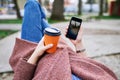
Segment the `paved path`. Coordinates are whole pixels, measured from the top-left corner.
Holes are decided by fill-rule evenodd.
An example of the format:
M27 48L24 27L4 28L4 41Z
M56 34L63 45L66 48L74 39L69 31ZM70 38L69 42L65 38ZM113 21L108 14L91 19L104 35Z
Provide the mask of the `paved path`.
M117 70L120 70L120 64L119 66L120 60L120 54L119 56L120 50L120 20L113 20L105 21L107 20L103 20L101 21L97 21L83 22L83 24L82 24L84 32L83 39L84 44L87 50L87 55L90 57L92 57L97 60L100 61L110 68L115 72L117 76L120 76L120 72ZM15 40L16 37L20 37L20 32L19 32L0 40L0 72L12 71L8 63L9 57L11 55ZM11 24L11 26L10 25L0 24L0 29L13 29L12 27L15 27L13 28L19 30L21 29L21 25L19 24L17 25ZM68 22L63 22L61 23L53 24L51 25L60 29L60 30L64 32L65 28L68 24ZM114 63L114 67L113 65ZM120 77L119 78L120 80Z
M18 37L19 37L20 33L19 31L18 33L16 33L1 40L0 41L0 72L4 72L11 71L11 68L8 63L9 63L9 58L12 52L15 41L15 38Z
M17 19L17 17L18 16L14 15L2 14L4 15L0 15L0 18L1 20L4 19L2 20L7 19Z
M0 30L20 30L21 28L21 24L0 24Z

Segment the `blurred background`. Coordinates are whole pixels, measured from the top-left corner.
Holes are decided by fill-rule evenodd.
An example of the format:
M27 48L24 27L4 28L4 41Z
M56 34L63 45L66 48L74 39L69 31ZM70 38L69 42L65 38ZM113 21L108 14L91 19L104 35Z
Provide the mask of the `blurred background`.
M58 28L63 32L64 32L66 25L67 27L72 16L74 16L82 19L83 20L82 24L83 28L83 41L88 57L90 57L102 63L111 69L115 73L118 78L118 80L120 80L120 0L38 0L42 7L45 12L48 23L52 25L54 27ZM24 16L24 6L26 2L26 0L0 0L0 80L12 80L13 78L13 72L9 64L9 58L12 52L14 45L16 36L20 38L21 29L22 25L22 20Z
M47 16L51 18L51 19L64 20L66 15L81 15L93 13L94 14L97 16L120 16L120 0L38 0L42 6L45 11ZM20 18L24 17L24 5L26 1L27 0L0 0L0 18L6 19L4 18L9 16L8 15L12 17L12 18L16 18L20 19ZM60 16L57 16L58 15Z

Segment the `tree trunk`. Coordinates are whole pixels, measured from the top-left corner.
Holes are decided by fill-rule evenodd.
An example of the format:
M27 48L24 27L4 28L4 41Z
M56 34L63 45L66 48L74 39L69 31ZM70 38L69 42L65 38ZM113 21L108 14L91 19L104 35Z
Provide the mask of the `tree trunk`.
M103 0L98 0L100 1L99 8L100 6L99 16L103 16Z
M20 14L19 6L18 5L17 0L13 0L13 1L15 5L16 12L18 20L19 19L21 19L22 18Z
M4 1L5 0L1 0L1 5L3 8Z
M42 5L42 1L40 0L37 1Z
M54 0L52 12L52 14L50 18L53 20L64 20L64 13L63 15L64 11L64 0Z
M105 12L108 12L108 2L109 1L105 0Z
M79 0L78 5L78 15L81 15L82 13L82 0Z
M120 15L119 10L120 12L120 1L118 0L115 2L115 3L112 14L114 16L119 16Z
M87 0L87 2L85 3L90 4L90 8L89 12L92 12L93 8L92 8L94 3L96 3L95 0Z

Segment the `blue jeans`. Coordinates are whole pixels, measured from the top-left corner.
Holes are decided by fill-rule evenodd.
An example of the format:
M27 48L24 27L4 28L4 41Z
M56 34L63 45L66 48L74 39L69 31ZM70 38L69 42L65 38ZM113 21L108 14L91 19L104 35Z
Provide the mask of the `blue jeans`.
M45 28L50 26L45 19L45 17L46 19L45 14L43 10L38 2L34 0L27 0L27 1L24 7L25 13L24 11L24 16L22 26L21 38L27 40L31 41L36 42L38 43L43 36L43 32Z
M27 0L27 1L24 7L25 13L24 11L24 16L22 25L21 38L27 40L38 43L41 39L43 36L43 32L46 27L50 27L50 26L45 19L46 17L44 12L39 3L35 0ZM78 78L78 77L73 74L72 75L72 80L82 80Z

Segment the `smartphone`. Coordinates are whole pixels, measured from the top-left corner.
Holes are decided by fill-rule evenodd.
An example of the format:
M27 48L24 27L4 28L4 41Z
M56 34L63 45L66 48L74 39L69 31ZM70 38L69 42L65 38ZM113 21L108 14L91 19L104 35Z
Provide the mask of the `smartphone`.
M66 36L67 37L71 39L76 40L78 33L79 32L82 21L83 20L75 17L72 17L69 24L68 30Z

